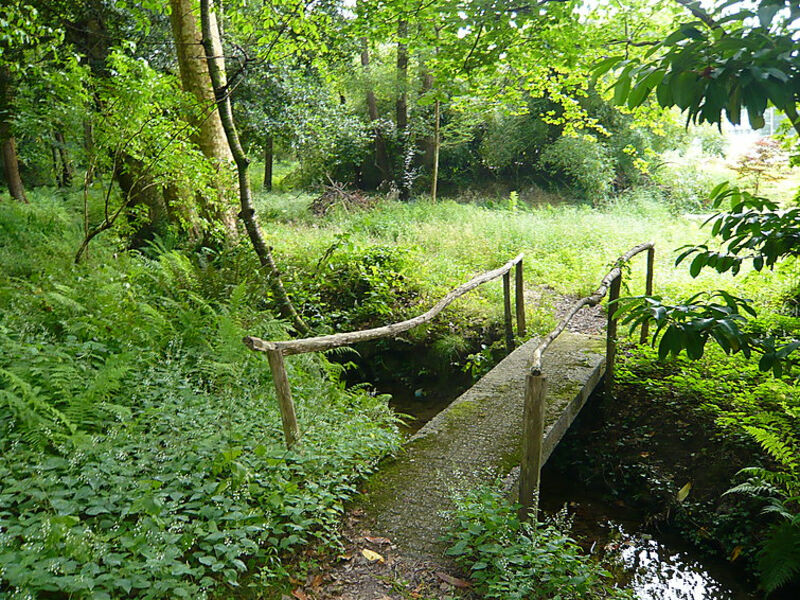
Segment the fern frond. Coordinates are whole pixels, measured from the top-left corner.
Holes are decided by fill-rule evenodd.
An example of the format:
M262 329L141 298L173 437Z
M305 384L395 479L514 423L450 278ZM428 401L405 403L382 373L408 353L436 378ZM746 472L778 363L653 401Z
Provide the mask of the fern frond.
M758 562L762 586L766 592L770 593L782 587L800 575L800 528L784 522L774 527L759 553Z

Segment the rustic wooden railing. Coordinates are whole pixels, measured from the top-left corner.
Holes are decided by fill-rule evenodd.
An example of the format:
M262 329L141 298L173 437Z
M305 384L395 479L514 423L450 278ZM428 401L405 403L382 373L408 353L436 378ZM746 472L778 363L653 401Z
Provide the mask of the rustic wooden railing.
M647 252L645 295L652 295L655 251L653 242L648 242L636 246L620 257L594 293L577 301L566 315L558 324L540 343L534 351L530 369L526 377L522 440L522 453L519 488L520 518L526 519L537 513L538 496L541 472L547 383L542 370L542 356L555 339L562 333L575 315L584 307L598 305L607 293L609 303L615 302L619 297L623 272L622 267L635 256L643 252ZM613 384L617 346L617 319L613 318L617 309L612 305L608 310L604 390L610 396ZM641 328L640 343L646 343L648 335L648 326L646 322Z
M266 352L278 398L286 446L290 449L299 438L299 429L284 360L284 356L325 350L371 340L394 336L430 321L456 299L485 283L503 277L505 329L505 340L508 352L514 348L511 300L511 269L515 268L515 311L518 337L526 336L523 271L523 253L498 268L479 275L451 291L428 311L411 319L372 329L287 341L268 341L252 336L245 337L243 341L252 351Z

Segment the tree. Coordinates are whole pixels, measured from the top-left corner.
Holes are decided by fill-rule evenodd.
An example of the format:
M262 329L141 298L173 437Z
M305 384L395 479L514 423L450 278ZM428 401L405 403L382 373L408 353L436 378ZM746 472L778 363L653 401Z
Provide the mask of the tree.
M281 277L270 248L266 243L260 228L252 201L248 170L250 162L241 144L234 120L228 82L225 70L225 60L221 50L217 13L211 5L211 0L200 0L200 6L202 29L202 41L212 90L219 113L221 124L237 169L239 194L241 209L240 214L253 247L262 267L266 271L281 314L290 321L295 329L302 334L308 333L309 329L295 309L284 288Z
M16 90L20 77L39 68L38 61L45 55L52 55L55 46L61 38L61 33L45 25L34 7L19 0L13 0L0 7L0 22L4 23L0 31L0 152L2 156L6 181L11 197L18 201L27 202L24 186L21 178L17 150L16 138L13 129Z
M210 31L214 37L204 41L196 16L199 6L196 0L170 0L170 20L172 27L180 74L184 90L192 94L205 111L192 123L197 129L196 142L206 157L211 160L218 172L219 207L205 206L201 208L213 219L221 219L229 236L236 237L235 216L226 196L231 187L229 180L230 167L234 160L223 126L213 93L209 67L203 47L204 42L211 44L210 61L224 61L222 46L215 26Z

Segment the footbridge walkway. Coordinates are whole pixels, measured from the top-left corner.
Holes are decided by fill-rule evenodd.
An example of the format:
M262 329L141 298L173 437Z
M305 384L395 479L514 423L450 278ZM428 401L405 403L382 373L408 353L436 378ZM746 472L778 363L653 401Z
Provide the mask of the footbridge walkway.
M442 554L440 538L446 527L445 511L451 507L454 494L482 483L492 483L499 475L518 493L523 518L536 513L540 470L593 391L603 382L607 392L612 386L617 340L617 324L613 309L609 311L605 338L565 331L571 319L585 307L598 305L607 295L610 303L618 298L626 264L637 254L647 252L646 294L653 294L654 245L648 242L635 247L619 258L593 294L577 301L547 337L531 339L514 349L511 273L514 269L514 305L518 338L526 337L522 253L497 269L482 274L454 289L427 312L413 319L374 329L295 340L274 342L248 336L243 340L250 349L266 353L272 370L282 416L286 444L290 447L298 440L298 427L283 358L288 355L322 350L395 335L430 321L455 299L492 280L503 278L506 344L510 353L505 359L410 438L399 456L386 462L370 481L361 502L374 534L390 538L405 554L429 557ZM640 333L643 342L648 335L646 324Z

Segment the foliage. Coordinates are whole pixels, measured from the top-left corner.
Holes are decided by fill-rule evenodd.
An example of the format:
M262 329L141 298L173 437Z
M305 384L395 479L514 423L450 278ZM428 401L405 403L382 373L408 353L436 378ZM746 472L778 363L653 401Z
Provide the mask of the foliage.
M552 177L579 191L588 200L593 204L601 203L609 195L614 177L614 163L604 145L593 137L587 135L578 137L566 136L561 137L543 151L539 161L540 166Z
M715 171L708 166L713 163L712 155L693 146L680 152L676 151L669 151L662 154L658 159L658 163L651 168L652 179L662 190L671 211L677 214L703 212L709 210L709 194L720 181L725 178L725 173Z
M614 84L615 101L620 104L626 101L629 108L639 106L653 90L661 107L678 106L692 122L720 123L723 112L732 123L740 124L742 109L747 110L749 121L756 130L764 126L764 112L769 101L780 109L795 114L796 97L800 93L793 25L800 16L800 6L786 0L760 0L754 8L736 7L726 12L734 3L726 1L715 2L713 18L695 6L696 20L684 23L646 54L644 58L619 55L605 59L596 66L596 73L602 74L614 67L622 68Z
M518 506L508 502L497 489L479 487L457 498L453 525L447 536L449 547L445 554L453 557L457 564L468 573L476 588L485 598L514 599L556 598L582 600L593 598L630 598L629 594L614 587L608 580L609 574L601 565L583 555L578 545L556 524L540 524L521 523L517 515Z
M709 435L722 435L728 441L749 440L764 450L761 455L749 456L748 460L761 465L743 469L737 478L743 481L728 491L725 512L736 509L729 504L743 497L758 501L763 510L762 518L732 516L733 523L719 515L715 515L712 535L726 544L725 553L730 554L736 546L744 547L754 558L766 592L773 591L797 575L800 565L796 548L800 532L797 527L797 504L800 487L798 460L800 453L800 428L797 381L790 377L775 378L763 372L755 359L742 356L724 356L719 349L711 347L703 357L694 360L678 355L663 363L656 362L653 349L645 348L636 349L618 370L619 384L640 390L653 399L676 397L704 412L713 416L720 431ZM749 322L755 333L779 332L773 319L760 318ZM780 318L780 334L791 336L800 329L797 318ZM691 529L697 529L697 522L691 522ZM759 545L759 552L752 552Z
M777 181L783 177L787 158L779 142L771 138L760 138L748 151L738 157L735 167L738 177L748 183L753 189L753 194L758 194L760 185L764 181Z
M80 598L127 597L148 598L209 597L249 583L261 587L285 580L289 552L312 541L330 544L344 501L355 492L354 483L399 442L385 398L343 389L337 380L338 370L319 357L301 357L288 363L303 431L298 450L286 452L269 371L264 361L241 345L245 332L275 338L286 334L263 303L261 291L236 253L199 257L155 247L146 255L111 252L117 249L98 243L90 265L72 266L72 246L80 234L73 214L63 205L36 197L32 206L5 205L0 214L0 390L0 583L12 599L57 594Z

